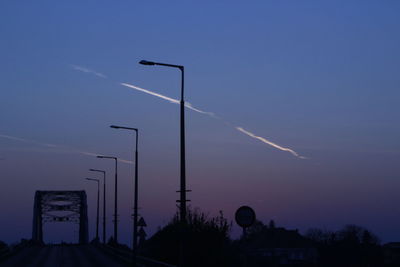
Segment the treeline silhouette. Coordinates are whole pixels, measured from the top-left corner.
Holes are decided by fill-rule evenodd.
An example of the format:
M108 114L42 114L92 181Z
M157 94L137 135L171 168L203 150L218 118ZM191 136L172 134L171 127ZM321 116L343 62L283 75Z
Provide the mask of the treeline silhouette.
M330 266L384 266L384 259L383 251L378 238L374 234L360 226L352 225L347 225L341 230L334 232L318 229L311 229L306 233L306 237L313 241L319 252L320 265L329 267Z
M245 236L235 240L230 238L232 223L225 218L221 211L218 216L210 216L198 209L188 209L186 226L182 227L179 220L179 214L175 215L167 225L160 227L154 235L148 240L141 240L139 247L139 254L143 256L167 263L177 265L179 258L180 237L184 236L185 266L190 267L276 267L280 266L317 267L400 267L400 241L381 245L379 238L372 232L360 226L354 225L347 225L337 231L332 231L315 228L311 228L303 235L297 230L290 230L277 226L273 220L266 224L257 220L251 227L247 228ZM32 241L23 239L19 244L8 245L0 240L0 258L21 247L35 245ZM130 252L129 246L115 243L111 237L107 244Z
M229 236L232 225L224 216L222 212L217 216L211 217L198 209L188 211L188 222L183 232L177 215L166 225L158 230L152 237L141 244L140 251L142 255L172 264L178 264L180 235L184 234L185 258L186 266L193 267L225 267L294 266L331 267L389 267L400 266L400 256L400 248L382 246L377 236L365 228L354 225L347 225L337 232L314 228L307 231L305 235L301 235L297 230L288 230L282 227L276 227L274 220L266 224L258 220L252 227L247 229L247 235L237 240L232 240Z

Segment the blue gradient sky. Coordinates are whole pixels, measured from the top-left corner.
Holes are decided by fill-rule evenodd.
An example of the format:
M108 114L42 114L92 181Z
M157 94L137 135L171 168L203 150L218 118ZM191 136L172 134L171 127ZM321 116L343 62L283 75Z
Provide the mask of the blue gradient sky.
M173 69L141 66L136 62L145 59L184 65L186 69L186 99L200 109L213 112L233 123L281 145L289 147L310 159L302 160L250 138L218 120L187 110L187 173L191 204L215 216L220 209L232 220L235 209L244 204L252 206L261 220L274 219L278 225L303 231L310 227L320 227L335 230L348 223L359 224L373 230L384 242L400 240L399 176L400 144L399 104L400 24L400 3L396 1L346 1L217 1L202 1L196 4L182 1L39 1L1 1L0 6L0 123L0 134L66 146L68 152L31 143L0 138L0 186L4 193L0 194L0 239L9 242L30 236L34 191L41 189L85 189L88 194L90 219L94 219L95 185L84 181L89 168L103 168L108 171L109 205L107 217L111 232L113 162L70 152L74 149L132 159L133 137L131 133L109 129L111 123L140 128L140 212L146 219L150 233L167 222L174 212L179 184L179 107L159 99L121 86L117 82L127 82L175 98L179 97L179 72ZM133 166L120 163L120 195L121 241L130 241ZM53 225L44 233L47 241L71 240L73 229L57 231L65 226ZM71 65L83 66L107 75L107 79L74 70Z

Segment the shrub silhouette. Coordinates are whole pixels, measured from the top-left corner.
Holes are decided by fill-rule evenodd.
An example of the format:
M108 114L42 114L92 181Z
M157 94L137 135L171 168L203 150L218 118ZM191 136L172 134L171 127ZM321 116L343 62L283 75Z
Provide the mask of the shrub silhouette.
M206 266L212 267L215 266L227 266L228 257L228 250L230 243L228 235L230 231L231 226L220 211L220 216L210 218L198 209L188 210L187 217L187 224L183 231L177 213L167 225L162 228L149 239L146 241L141 249L143 255L168 263L177 264L179 255L180 236L184 235L185 253L185 266L195 267Z

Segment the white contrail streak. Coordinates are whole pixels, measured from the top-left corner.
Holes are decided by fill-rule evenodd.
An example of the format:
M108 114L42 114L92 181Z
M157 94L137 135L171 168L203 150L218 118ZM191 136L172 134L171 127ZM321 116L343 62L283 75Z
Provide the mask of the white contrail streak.
M36 141L7 135L0 134L0 138L4 138L16 141L34 144L36 145L43 146L49 148L55 149L62 152L79 154L89 156L93 156L95 157L101 154L98 153L94 153L85 151L78 150L74 148L70 148L65 146L52 144L45 143L41 143ZM133 164L133 161L131 161L123 159L118 159L119 162L130 164Z
M41 146L51 147L55 148L58 146L56 145L50 144L37 142L37 141L25 139L13 136L6 135L0 134L0 138L4 138L16 141L22 142L29 143Z
M162 95L149 90L138 87L130 84L124 83L119 83L122 85L139 91L155 96L165 100L169 101L170 103L179 104L179 100Z
M24 139L12 136L0 134L0 137L9 139L17 141L26 142L31 142L31 141Z
M250 132L245 130L241 127L233 127L237 130L251 137L259 140L266 144L267 144L277 149L288 152L297 157L303 159L305 159L305 157L299 155L298 153L291 149L283 147L268 140L262 137L256 135ZM175 104L179 104L180 102L176 99L171 98L152 91L135 86L131 84L125 83L120 83L121 85L140 91L160 98L168 101L171 103ZM193 107L190 103L185 103L185 107L190 109L199 113L208 115L214 118L221 119L214 114L215 113L203 111ZM230 125L232 124L228 123L226 124Z
M134 89L160 98L170 102L171 103L176 104L180 104L180 101L176 99L168 97L158 93L142 88L136 86L131 84L125 83L120 83L120 85L128 87L132 89ZM204 114L217 118L217 117L214 113L210 112L203 111L199 109L193 107L190 103L186 102L185 103L185 107L192 110L202 114Z
M241 127L233 127L237 130L245 134L250 137L258 140L279 150L289 152L294 156L302 159L306 159L306 157L301 156L293 150L289 148L283 147L270 141L265 138L256 135L246 130ZM131 84L125 83L119 83L120 85L142 92L162 99L174 104L180 104L180 101L176 99L142 88ZM199 113L204 114L216 119L221 119L220 117L211 112L207 112L194 107L189 103L185 101L185 107ZM71 65L73 69L87 73L91 73L102 78L106 78L107 76L87 68L75 65ZM232 124L228 122L223 120L226 124L232 126Z
M81 72L90 73L102 78L107 78L107 76L101 73L95 71L88 68L76 65L70 65L74 70L81 71Z
M256 135L250 132L245 130L241 127L235 127L237 130L253 138L260 140L260 141L276 148L280 150L288 152L295 156L300 158L302 159L306 159L306 157L301 156L296 152L293 150L289 148L283 147L268 140L262 137Z

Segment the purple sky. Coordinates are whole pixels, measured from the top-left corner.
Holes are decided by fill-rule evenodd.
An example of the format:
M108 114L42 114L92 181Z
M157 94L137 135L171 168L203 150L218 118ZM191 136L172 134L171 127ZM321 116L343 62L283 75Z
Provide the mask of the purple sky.
M80 153L89 152L133 160L133 133L113 130L107 127L114 124L140 128L140 212L147 221L149 235L170 220L176 209L179 184L179 107L163 99L120 85L128 83L174 99L179 98L180 75L177 70L159 67L146 67L136 63L142 59L185 65L186 70L186 98L196 109L215 113L220 119L186 109L187 181L192 206L214 215L221 209L230 221L240 205L251 205L264 223L274 218L277 225L304 231L313 226L335 230L350 222L373 230L384 242L400 240L400 211L399 204L400 172L399 76L400 52L399 18L400 3L392 1L350 1L318 2L306 1L255 1L250 4L239 1L206 1L191 3L157 1L149 3L100 3L93 1L22 3L7 1L0 3L0 59L0 160L1 180L0 209L2 213L0 239L9 242L30 237L34 191L39 190L87 190L89 205L91 238L94 233L96 186L83 178L96 177L88 168L104 168L108 175L108 233L112 234L113 178L113 163ZM130 244L133 165L120 163L120 240ZM46 225L45 241L76 241L76 225ZM240 127L306 157L301 159L246 135L234 128ZM239 230L235 224L232 236L237 237ZM27 141L12 139L5 136L21 138Z

